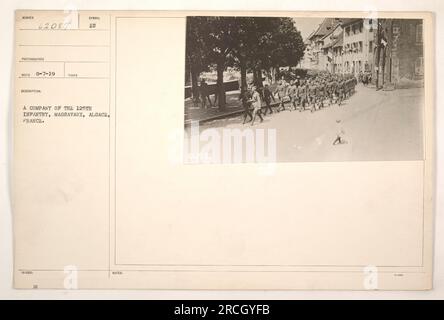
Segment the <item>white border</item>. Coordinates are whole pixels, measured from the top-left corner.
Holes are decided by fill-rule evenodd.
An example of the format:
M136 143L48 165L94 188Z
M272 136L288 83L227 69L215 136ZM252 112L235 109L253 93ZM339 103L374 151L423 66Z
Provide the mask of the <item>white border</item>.
M128 299L302 299L444 299L444 199L442 195L444 190L444 176L439 167L444 144L440 137L444 137L443 113L439 107L443 99L442 92L436 89L437 160L435 231L434 290L426 292L369 292L329 291L269 291L265 292L241 291L142 291L92 290L84 291L16 290L12 289L12 231L9 195L9 170L11 145L12 101L12 84L14 9L62 9L66 8L84 10L251 10L317 11L430 11L435 12L436 52L436 88L441 88L440 81L443 76L444 67L440 60L443 50L442 32L444 23L444 2L429 0L410 2L403 0L360 0L343 0L339 2L328 0L295 1L291 0L282 0L278 3L267 0L233 0L215 1L189 0L185 2L173 0L167 2L136 0L123 2L115 0L80 0L76 1L44 0L6 0L0 2L0 28L2 43L2 50L0 50L0 99L1 135L0 164L1 168L0 177L0 299L89 299L102 298L115 299L119 298Z

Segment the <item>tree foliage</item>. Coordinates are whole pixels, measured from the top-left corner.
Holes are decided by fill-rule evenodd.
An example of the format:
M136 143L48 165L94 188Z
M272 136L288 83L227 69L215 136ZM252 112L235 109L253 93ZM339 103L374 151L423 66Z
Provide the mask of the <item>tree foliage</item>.
M300 32L296 28L292 18L268 17L187 17L187 61L189 70L194 70L199 73L205 70L211 65L216 65L218 73L218 87L219 105L222 109L225 105L225 93L223 89L223 72L227 66L237 67L241 71L242 85L246 84L245 78L247 70L251 71L256 75L262 75L262 71L283 66L296 66L303 56L305 48Z

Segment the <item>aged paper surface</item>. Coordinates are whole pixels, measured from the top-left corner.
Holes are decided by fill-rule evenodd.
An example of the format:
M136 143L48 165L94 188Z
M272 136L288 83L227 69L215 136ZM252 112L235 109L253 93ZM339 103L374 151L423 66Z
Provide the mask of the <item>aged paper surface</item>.
M434 148L433 15L426 13L257 12L16 11L13 195L16 288L250 289L299 289L422 290L432 288L433 194L432 184ZM196 57L189 29L200 19L196 16L217 17L203 22L224 23L231 17L259 17L270 20L252 20L255 26L275 22L272 17L293 19L295 27L315 26L302 36L306 48L297 68L320 71L314 75L298 75L296 88L314 89L300 100L282 101L291 109L279 111L280 90L276 87L274 113L266 115L253 106L251 111L258 124L244 122L238 87L226 93L226 107L217 109L211 78L218 70L209 63L199 73L199 86L193 86L188 63ZM267 134L267 149L276 151L273 157L260 161L256 144L253 159L248 159L248 143L243 148L243 161L227 161L223 141L217 147L206 145L193 154L193 145L223 137L227 129L237 129L243 134ZM282 80L265 77L271 87L282 85L291 69L281 69ZM197 58L201 61L221 52L216 43ZM414 40L417 51L404 55L402 41ZM253 77L248 85L254 99L257 83ZM343 83L342 87L330 91L328 83ZM238 72L236 62L222 70ZM200 94L188 95L196 87ZM201 104L208 97L211 106ZM201 85L207 77L208 89ZM353 78L357 83L347 89Z

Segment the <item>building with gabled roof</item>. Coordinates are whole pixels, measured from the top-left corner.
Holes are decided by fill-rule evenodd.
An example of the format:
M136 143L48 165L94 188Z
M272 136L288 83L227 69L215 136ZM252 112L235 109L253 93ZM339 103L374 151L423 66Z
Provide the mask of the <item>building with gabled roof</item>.
M335 27L341 23L341 20L337 18L325 18L319 25L317 29L308 37L308 40L312 41L316 41L323 38L332 32Z
M334 62L334 58L333 45L343 38L343 33L341 24L336 24L322 39L323 46L321 49L322 53L319 57L319 64L321 69L326 71L333 72Z
M340 19L336 18L325 18L311 34L307 38L308 45L306 44L306 54L308 58L304 64L305 66L309 66L310 69L322 70L326 70L325 59L326 59L323 55L323 49L325 42L329 35L331 35L341 23Z
M343 19L342 27L344 31L343 44L343 55L342 59L343 63L342 69L344 73L351 73L356 75L363 72L369 72L373 69L374 57L374 36L375 26L377 25L377 21L373 19Z
M374 51L374 26L376 26L376 20L357 18L325 18L311 34L307 37L306 51L304 59L304 66L305 68L342 73L352 73L356 75L362 72L368 72L372 70L374 61L373 55Z
M333 61L332 72L342 74L343 72L343 39L344 35L343 34L343 30L342 29L341 33L335 41L331 44L331 48L333 53Z

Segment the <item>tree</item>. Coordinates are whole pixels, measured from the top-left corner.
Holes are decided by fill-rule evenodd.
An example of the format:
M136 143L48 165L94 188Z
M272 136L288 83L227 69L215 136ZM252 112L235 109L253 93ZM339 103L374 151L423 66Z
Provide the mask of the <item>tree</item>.
M234 43L232 52L233 60L233 64L239 68L241 76L241 85L240 85L242 92L247 86L247 70L248 62L251 57L254 53L255 46L255 42L257 37L257 31L256 18L252 17L236 17L236 26L237 24L236 32L233 36L233 43Z
M205 45L209 50L206 51L210 62L216 64L217 76L217 92L219 107L221 110L225 109L226 101L225 90L223 80L223 73L226 67L226 63L231 54L234 47L235 39L234 35L237 26L235 17L201 17L206 20L205 29L201 30Z
M246 80L247 70L253 71L254 82L258 86L262 86L262 71L281 66L296 66L303 56L305 48L300 32L296 29L293 19L289 18L267 17L188 17L187 22L187 61L192 77L196 78L199 73L210 65L216 64L217 76L217 92L220 109L224 109L226 104L223 74L227 66L235 66L240 69L242 90L247 84Z
M205 30L206 26L206 20L199 17L188 18L186 22L186 72L191 75L192 92L194 98L198 97L198 77L200 73L208 69L209 61L207 53L209 49L206 46L205 40L202 35L202 30Z
M305 48L301 34L295 27L293 19L287 18L251 17L252 18L242 17L237 20L237 33L234 37L237 44L233 51L238 61L241 73L241 84L246 85L246 69L252 70L254 82L256 86L262 86L262 70L268 70L282 66L296 66L303 56Z
M260 60L262 69L266 70L277 69L282 66L296 66L302 58L304 54L305 46L301 35L295 26L292 18L275 18L265 23L267 23L266 27L269 31L265 33L261 43Z

